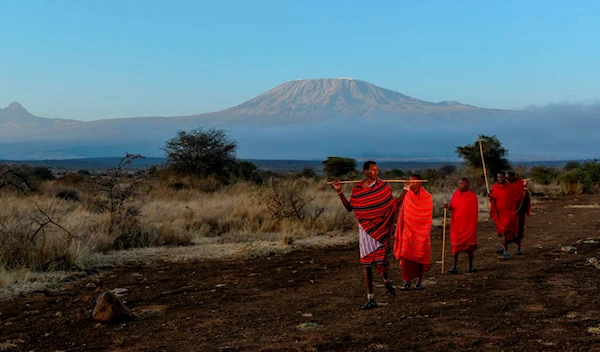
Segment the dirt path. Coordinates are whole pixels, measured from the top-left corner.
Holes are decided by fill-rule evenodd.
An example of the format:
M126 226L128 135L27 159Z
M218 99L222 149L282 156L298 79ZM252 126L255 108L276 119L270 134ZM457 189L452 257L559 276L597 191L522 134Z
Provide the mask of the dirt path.
M600 196L548 198L535 206L533 215L528 221L523 255L504 262L494 253L498 243L491 222L480 224L480 248L476 253L476 274L465 274L466 258L461 257L458 275L440 274L440 265L436 263L426 277L424 291L397 292L397 296L391 300L384 295L384 286L378 283L375 293L381 308L362 312L358 308L364 299L362 274L356 246L326 250L305 251L245 261L158 262L142 266L125 266L66 285L58 295L35 294L0 302L0 350L19 351L371 351L445 351L450 350L521 351L600 351L600 336L587 331L600 323L599 269L587 263L588 257L600 258L600 244L577 242L591 238L600 239L600 207L568 208L564 206L598 204ZM90 318L95 298L101 291L126 287L125 302L140 318L130 323L111 325L96 324ZM439 260L442 228L432 231L434 259ZM400 283L400 271L393 260L391 276L395 283ZM86 290L85 285L96 280L100 292ZM561 246L577 246L577 253L562 252Z

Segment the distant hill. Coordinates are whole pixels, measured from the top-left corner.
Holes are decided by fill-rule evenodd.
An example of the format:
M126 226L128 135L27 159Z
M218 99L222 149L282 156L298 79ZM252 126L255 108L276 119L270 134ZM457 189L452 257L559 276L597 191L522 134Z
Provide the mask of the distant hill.
M478 134L496 135L508 149L510 158L527 158L531 160L594 158L600 148L598 106L575 108L561 105L547 108L516 111L482 108L454 101L428 102L359 80L344 78L291 80L239 105L221 111L185 116L120 118L89 121L49 119L32 115L16 101L0 111L0 159L74 159L123 155L134 152L149 157L163 157L162 148L166 140L175 136L178 130L213 127L226 130L229 137L238 143L238 156L247 159L323 159L329 156L341 156L376 159L450 161L456 158L455 148L473 142Z
M22 105L17 102L13 102L4 109L0 108L0 130L6 134L11 131L20 130L44 129L45 128L56 126L81 123L80 121L60 119L52 119L34 116L27 111Z

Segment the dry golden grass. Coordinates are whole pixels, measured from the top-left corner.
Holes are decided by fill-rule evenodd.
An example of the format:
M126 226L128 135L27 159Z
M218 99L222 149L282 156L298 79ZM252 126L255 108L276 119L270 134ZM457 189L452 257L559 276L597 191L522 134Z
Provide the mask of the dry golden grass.
M103 198L87 188L78 177L77 182L68 182L63 179L45 182L39 195L26 196L0 192L0 289L0 295L43 285L51 285L69 276L93 267L118 264L123 262L150 261L154 259L189 260L204 258L233 258L261 256L314 246L333 246L357 242L356 230L357 226L354 214L346 211L334 190L322 180L304 179L288 179L270 180L263 185L241 182L222 188L210 180L184 179L150 179L127 205L124 215L116 219L117 226L110 232L111 214L96 206ZM455 175L425 186L434 197L434 226L442 225L443 203L449 202L459 177ZM298 201L305 206L300 211L288 213L274 213L273 202L280 202L285 206ZM485 197L480 196L480 221L486 221L489 205ZM56 197L65 190L73 200L64 200ZM393 185L395 197L400 193L403 185ZM52 221L34 236L43 223L49 219ZM345 186L346 197L350 196L351 186Z
M193 179L183 181L188 185L177 190L172 185L172 179L167 182L154 180L146 184L140 193L133 198L117 222L116 231L110 232L111 214L96 205L102 201L101 196L89 190L84 182L72 183L60 179L44 183L39 194L26 196L0 191L0 278L0 290L6 290L22 282L40 281L40 273L56 273L62 270L77 272L99 265L111 264L115 256L127 260L135 260L136 256L146 257L154 253L167 257L208 257L249 254L256 255L293 248L314 237L327 238L333 234L346 232L356 226L353 216L342 207L334 191L310 180L292 181L284 184L308 203L303 209L307 215L301 218L295 217L277 218L269 209L264 196L270 189L269 185L260 186L242 182L226 187L216 188L209 180L199 187L200 181ZM67 189L74 200L66 200L56 197ZM128 246L150 248L122 251L114 251ZM180 248L157 248L158 246L189 245L195 246ZM324 210L316 217L317 209Z

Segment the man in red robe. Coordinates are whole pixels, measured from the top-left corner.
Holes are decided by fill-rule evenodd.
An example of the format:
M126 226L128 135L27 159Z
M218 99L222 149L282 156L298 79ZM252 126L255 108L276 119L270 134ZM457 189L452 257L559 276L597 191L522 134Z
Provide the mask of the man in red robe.
M389 244L389 238L393 228L393 220L397 207L397 199L393 198L391 187L386 183L378 179L378 165L372 161L367 161L363 166L365 179L353 187L351 197L348 201L342 192L342 184L338 181L334 182L333 186L338 193L343 204L348 211L353 211L359 223L359 238L360 260L364 268L365 281L367 289L367 301L360 309L369 309L377 307L373 290L373 278L372 267L381 275L387 292L390 297L395 297L395 291L391 282L388 277L389 263L387 256L390 249Z
M517 206L517 236L514 241L517 246L517 255L522 255L521 247L521 243L524 236L525 218L531 215L531 208L530 195L527 189L528 180L524 180L520 178L513 172L507 172L507 179L515 188L516 195L518 199Z
M515 187L506 180L504 173L497 173L497 182L492 186L492 190L489 196L490 204L490 216L496 226L498 236L501 240L503 256L505 260L511 259L508 249L508 244L514 242L518 237L517 209L518 197Z
M396 259L400 259L400 265L402 269L402 277L403 283L400 289L407 290L410 288L412 279L417 278L417 282L414 289L423 290L422 277L425 272L429 271L431 259L431 246L430 233L432 222L433 203L431 194L422 187L421 182L409 182L405 185L403 193L398 197L401 204L395 234L394 252ZM421 176L413 175L410 180L421 180Z
M450 240L452 247L452 252L454 259L454 265L448 272L454 274L458 273L457 267L458 257L459 253L466 252L469 260L469 267L466 273L471 273L475 271L473 264L474 253L477 248L478 203L477 195L470 190L470 182L468 178L462 178L458 184L458 190L454 192L450 202L446 207L451 213L450 226Z

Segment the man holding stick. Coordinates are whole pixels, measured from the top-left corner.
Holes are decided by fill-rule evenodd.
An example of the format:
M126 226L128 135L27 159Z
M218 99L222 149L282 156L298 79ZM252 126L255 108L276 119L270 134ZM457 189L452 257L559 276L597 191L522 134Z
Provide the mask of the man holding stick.
M418 181L423 179L418 175L413 175L404 188L404 192L400 195L399 200L401 204L395 234L394 252L396 259L400 259L400 265L402 269L402 277L403 283L400 289L407 290L411 287L411 279L418 278L415 289L419 290L423 290L422 277L425 272L429 271L431 259L431 244L430 233L432 222L433 204L431 194L426 191Z
M364 268L365 283L367 288L367 301L360 309L369 309L378 307L373 291L373 277L372 268L382 275L382 279L388 295L394 297L395 291L388 276L389 264L387 257L389 250L389 238L393 228L393 221L396 213L398 200L393 197L391 188L389 184L378 179L378 165L373 161L366 161L363 166L365 179L357 183L352 189L351 200L347 200L343 193L341 182L337 181L332 184L343 204L348 211L353 211L359 223L359 235L360 261Z
M477 248L478 201L476 194L470 190L470 182L468 178L462 178L458 184L458 190L454 192L449 205L444 206L451 212L450 229L450 241L452 245L452 252L454 259L454 265L448 272L454 274L458 273L457 267L458 255L463 252L467 253L469 261L469 266L466 273L474 273L473 261L474 253Z

